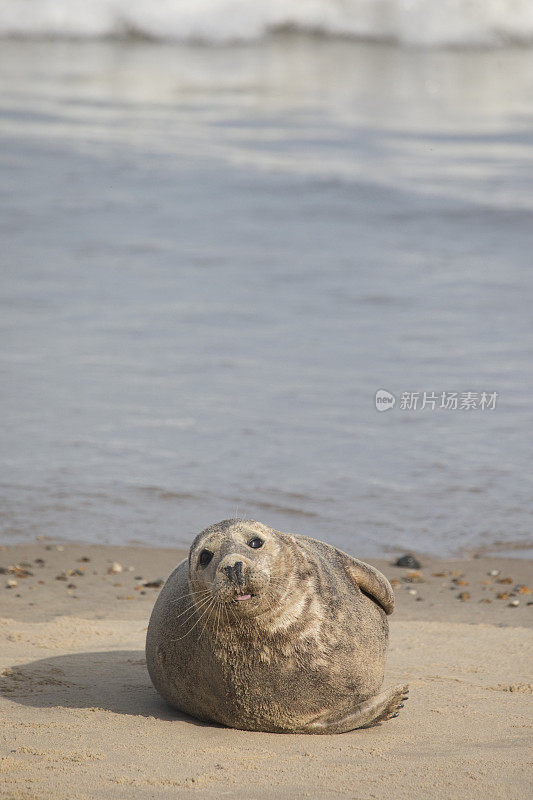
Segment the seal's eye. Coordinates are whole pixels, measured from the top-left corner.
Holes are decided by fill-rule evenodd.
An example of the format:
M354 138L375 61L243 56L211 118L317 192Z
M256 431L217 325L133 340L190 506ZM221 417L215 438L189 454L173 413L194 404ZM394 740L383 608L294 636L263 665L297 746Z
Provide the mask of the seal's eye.
M248 546L254 549L257 549L263 546L264 542L261 538L255 537L248 542Z
M203 567L207 566L213 557L213 553L206 549L201 551L198 562Z

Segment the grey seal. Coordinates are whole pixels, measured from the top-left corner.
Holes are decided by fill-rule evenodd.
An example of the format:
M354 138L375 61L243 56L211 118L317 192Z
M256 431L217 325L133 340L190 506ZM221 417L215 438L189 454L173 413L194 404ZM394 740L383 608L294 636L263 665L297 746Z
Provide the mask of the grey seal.
M146 651L148 671L156 689L170 705L201 720L252 731L333 734L370 726L397 715L407 696L408 687L400 685L381 691L388 638L388 615L393 612L394 599L390 583L378 570L321 541L304 536L279 532L254 520L234 519L220 522L205 529L193 540L188 557L169 576L154 606L147 632Z

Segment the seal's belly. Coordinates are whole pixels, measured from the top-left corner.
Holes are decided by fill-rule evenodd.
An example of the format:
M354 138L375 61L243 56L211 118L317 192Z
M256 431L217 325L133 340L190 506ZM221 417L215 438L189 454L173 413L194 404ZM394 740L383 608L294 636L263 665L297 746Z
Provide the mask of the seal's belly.
M178 704L181 709L196 716L235 727L235 720L239 721L238 727L261 730L280 730L292 722L300 724L330 708L349 706L374 694L382 684L385 643L366 657L359 648L353 646L348 653L345 646L331 647L325 651L308 643L305 649L294 647L275 647L266 644L247 646L242 642L239 648L228 650L217 648L199 653L197 658L189 652L187 662L183 662L182 680L178 680L180 699ZM204 665L207 657L210 662L209 672L203 666L196 671L195 663Z

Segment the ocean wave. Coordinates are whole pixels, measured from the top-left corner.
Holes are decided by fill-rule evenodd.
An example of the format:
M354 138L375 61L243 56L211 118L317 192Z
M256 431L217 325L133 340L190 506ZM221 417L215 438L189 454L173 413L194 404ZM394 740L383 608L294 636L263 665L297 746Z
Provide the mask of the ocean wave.
M280 29L423 46L485 46L533 42L533 0L0 0L0 37L117 37L140 36L158 40L199 41L217 44L252 41Z

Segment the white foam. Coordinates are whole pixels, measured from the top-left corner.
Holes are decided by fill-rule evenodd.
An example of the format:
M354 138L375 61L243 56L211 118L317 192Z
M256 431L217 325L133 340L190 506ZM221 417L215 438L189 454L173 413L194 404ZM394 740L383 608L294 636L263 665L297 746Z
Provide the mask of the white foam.
M533 42L533 0L0 0L0 36L104 37L137 34L157 39L196 40L218 43L255 40L276 29L290 27L299 30L428 46L439 45L496 45L511 42Z

